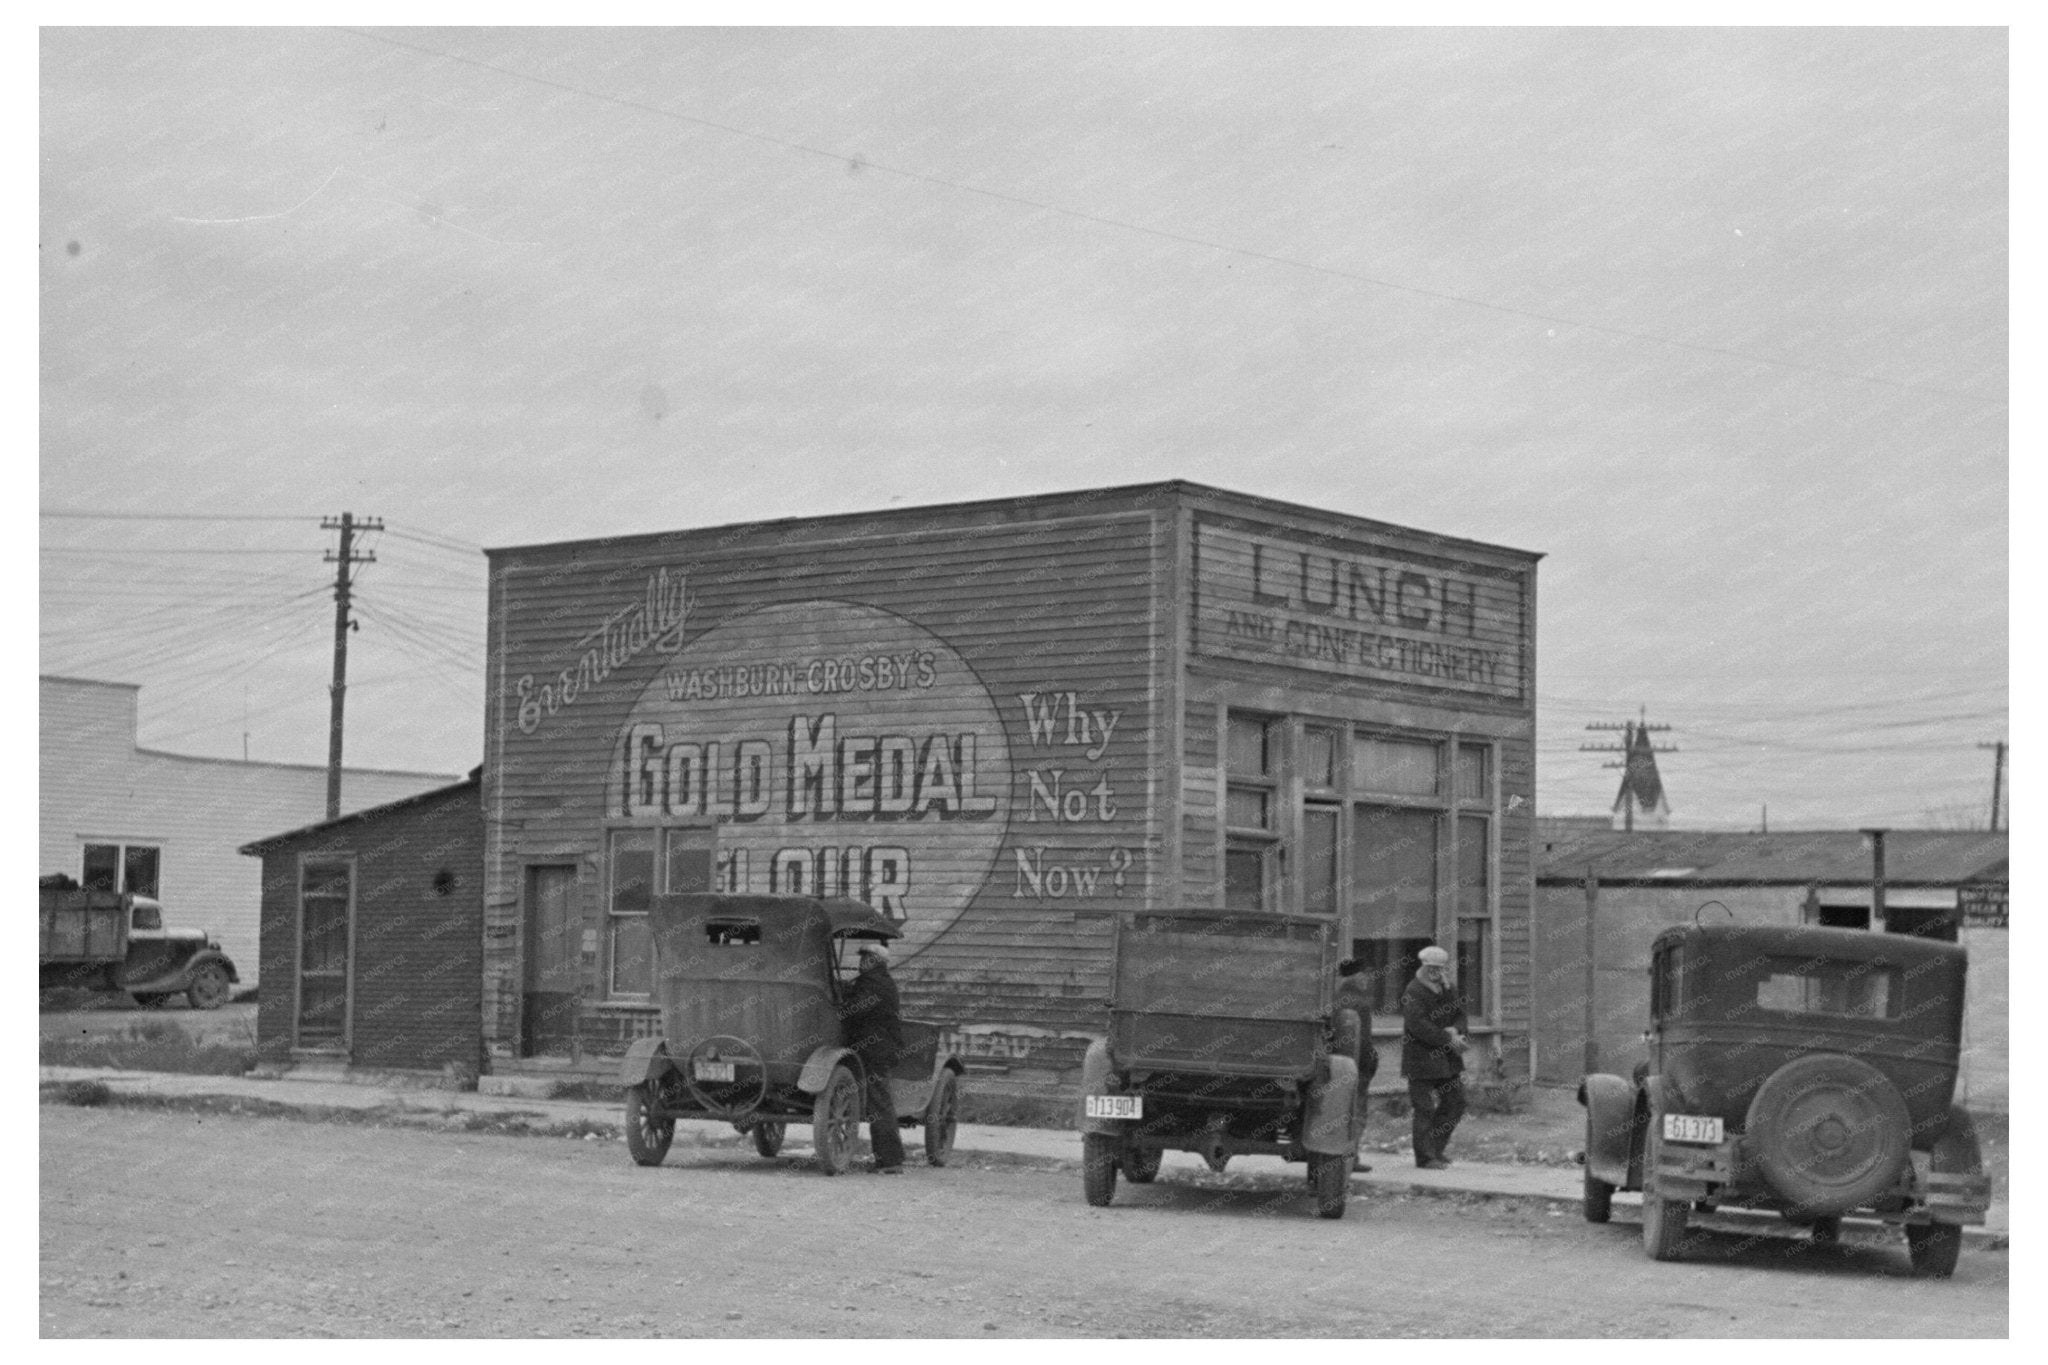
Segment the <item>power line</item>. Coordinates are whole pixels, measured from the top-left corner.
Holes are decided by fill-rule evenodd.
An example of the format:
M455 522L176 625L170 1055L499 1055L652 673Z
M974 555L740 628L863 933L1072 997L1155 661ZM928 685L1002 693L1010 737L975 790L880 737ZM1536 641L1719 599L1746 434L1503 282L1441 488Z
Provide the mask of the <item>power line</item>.
M1814 364L1767 357L1726 347L1684 341L1633 329L1585 321L1384 279L1122 220L918 172L691 115L516 70L379 33L343 27L344 33L662 118L704 128L918 182L1096 224L1416 296L1620 338L1793 371L1816 374L1900 390L1956 399L2002 411L2008 404L1957 391Z
M212 521L297 522L318 520L316 515L168 513L109 512L65 509L39 510L39 517L53 519L156 521Z

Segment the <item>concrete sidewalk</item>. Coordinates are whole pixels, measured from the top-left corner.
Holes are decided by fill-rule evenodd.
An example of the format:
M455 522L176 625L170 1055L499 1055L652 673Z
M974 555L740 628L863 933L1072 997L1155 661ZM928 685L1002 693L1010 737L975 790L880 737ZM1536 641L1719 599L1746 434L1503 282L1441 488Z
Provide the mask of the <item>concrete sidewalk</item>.
M41 1065L41 1082L99 1081L118 1095L172 1098L239 1098L307 1110L410 1111L422 1117L464 1112L528 1117L542 1126L621 1126L621 1104L374 1084L340 1079L266 1079ZM1578 1207L1583 1192L1580 1168L1455 1160L1447 1170L1422 1170L1389 1153L1367 1153L1374 1170L1353 1177L1353 1190L1362 1196L1374 1191L1526 1200ZM962 1124L956 1132L957 1151L1079 1166L1081 1139L1075 1131ZM740 1141L729 1124L683 1119L676 1132L689 1146L723 1145ZM2009 1210L2002 1191L1995 1191L1985 1226L1964 1229L1968 1239L2003 1244L2009 1239ZM1230 1169L1244 1174L1299 1178L1302 1170L1275 1156L1234 1157ZM1166 1152L1162 1170L1195 1172L1206 1168L1200 1159L1189 1153ZM808 1148L809 1127L792 1124L788 1135L790 1151ZM1640 1195L1620 1191L1613 1203L1626 1210L1640 1208Z

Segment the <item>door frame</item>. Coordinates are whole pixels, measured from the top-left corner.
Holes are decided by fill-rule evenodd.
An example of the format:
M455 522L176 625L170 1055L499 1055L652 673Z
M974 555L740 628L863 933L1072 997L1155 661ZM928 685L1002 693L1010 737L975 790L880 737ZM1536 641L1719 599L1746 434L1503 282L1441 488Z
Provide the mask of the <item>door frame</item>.
M292 1048L295 1053L352 1055L353 1009L356 968L359 868L356 853L352 852L302 853L296 857L293 914L293 983L291 1025ZM338 1041L307 1044L301 1040L303 980L305 878L309 865L346 866L349 877L341 1036Z

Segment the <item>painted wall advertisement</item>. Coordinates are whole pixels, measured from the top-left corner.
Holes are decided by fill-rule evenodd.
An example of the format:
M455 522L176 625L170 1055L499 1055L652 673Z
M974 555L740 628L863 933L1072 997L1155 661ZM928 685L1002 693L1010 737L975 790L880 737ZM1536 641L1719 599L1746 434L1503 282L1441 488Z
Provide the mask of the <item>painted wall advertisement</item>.
M662 824L716 824L716 886L734 892L853 896L903 925L909 954L937 940L975 901L1111 908L1119 898L1142 898L1143 740L1121 706L1104 705L1085 690L1040 687L993 690L954 646L907 618L871 605L810 599L744 610L723 618L665 656L618 731L606 786L607 819ZM651 605L648 639L672 624ZM667 600L651 587L649 603Z

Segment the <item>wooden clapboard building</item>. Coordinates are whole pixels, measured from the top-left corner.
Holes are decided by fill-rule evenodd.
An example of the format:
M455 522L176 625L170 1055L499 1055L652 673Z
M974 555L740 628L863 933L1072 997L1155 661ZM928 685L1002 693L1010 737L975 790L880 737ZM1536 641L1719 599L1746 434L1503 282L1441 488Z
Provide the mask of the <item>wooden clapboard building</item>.
M1417 949L1435 940L1455 951L1480 1036L1511 1075L1527 1075L1536 555L1176 482L1039 497L513 548L491 551L487 749L484 771L484 1032L497 1070L519 1070L521 1058L603 1055L658 1027L649 996L648 895L694 888L857 895L904 924L897 969L910 1012L949 1022L976 1069L1052 1085L1103 1025L1110 915L1146 906L1211 905L1332 915L1378 976L1385 1039Z

